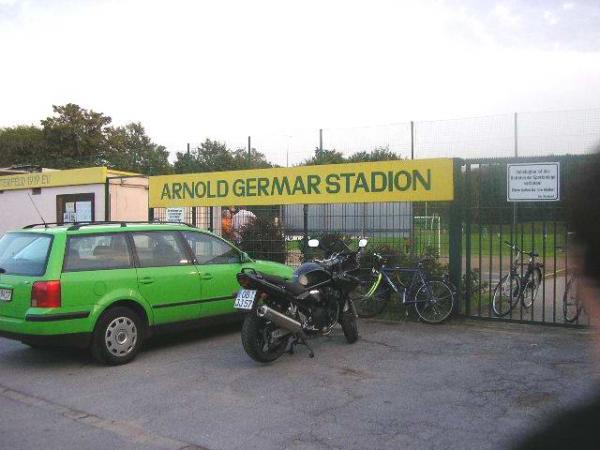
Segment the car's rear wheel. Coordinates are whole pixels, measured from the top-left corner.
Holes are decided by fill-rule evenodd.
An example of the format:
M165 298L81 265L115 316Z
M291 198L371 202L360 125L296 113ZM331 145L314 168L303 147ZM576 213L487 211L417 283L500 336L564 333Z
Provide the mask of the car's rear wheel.
M143 339L144 329L142 321L136 313L129 308L121 306L117 306L106 311L102 314L96 325L93 335L91 346L91 351L94 358L101 363L111 365L118 365L127 363L134 359L140 349Z

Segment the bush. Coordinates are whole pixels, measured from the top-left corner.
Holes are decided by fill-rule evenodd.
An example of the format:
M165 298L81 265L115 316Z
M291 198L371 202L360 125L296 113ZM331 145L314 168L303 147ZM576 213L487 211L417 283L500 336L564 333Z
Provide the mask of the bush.
M287 254L286 255L285 237L281 225L272 218L260 216L240 229L239 244L239 248L249 254L249 256L255 259L261 259L285 263Z
M345 245L350 245L352 240L350 237L341 233L331 232L325 233L310 238L320 239L319 240L322 246L329 249L335 242L342 241ZM303 240L301 243L300 247L302 254L302 261L304 262L313 260L316 258L321 259L331 257L331 251L325 251L320 248L312 248L308 247L308 242Z

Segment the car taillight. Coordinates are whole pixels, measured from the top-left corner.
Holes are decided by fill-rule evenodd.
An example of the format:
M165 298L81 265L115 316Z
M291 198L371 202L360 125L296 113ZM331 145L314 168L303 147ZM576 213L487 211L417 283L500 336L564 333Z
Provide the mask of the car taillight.
M61 307L61 286L60 281L41 281L34 283L32 288L31 305L32 307L51 308L56 308Z
M251 286L251 282L250 278L245 276L242 276L238 278L238 280L239 284L244 288L248 288Z

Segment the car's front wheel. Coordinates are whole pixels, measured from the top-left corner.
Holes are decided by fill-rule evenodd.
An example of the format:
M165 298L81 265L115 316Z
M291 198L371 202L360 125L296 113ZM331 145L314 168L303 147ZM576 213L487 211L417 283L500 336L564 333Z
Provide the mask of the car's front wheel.
M142 321L136 313L128 307L118 306L109 309L103 313L97 323L93 334L91 346L91 351L94 358L101 363L111 365L118 365L127 363L134 359L140 348L143 340L143 326Z

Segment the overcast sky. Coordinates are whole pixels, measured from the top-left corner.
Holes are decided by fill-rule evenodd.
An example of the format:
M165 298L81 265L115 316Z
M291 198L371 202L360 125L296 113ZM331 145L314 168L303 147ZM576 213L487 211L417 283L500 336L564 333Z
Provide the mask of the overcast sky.
M206 136L291 133L323 127L340 127L526 111L600 108L600 0L557 1L553 0L527 1L458 0L438 1L277 1L21 0L0 0L0 126L34 123L51 114L51 105L72 102L110 115L116 123L141 120L153 140L175 151Z

